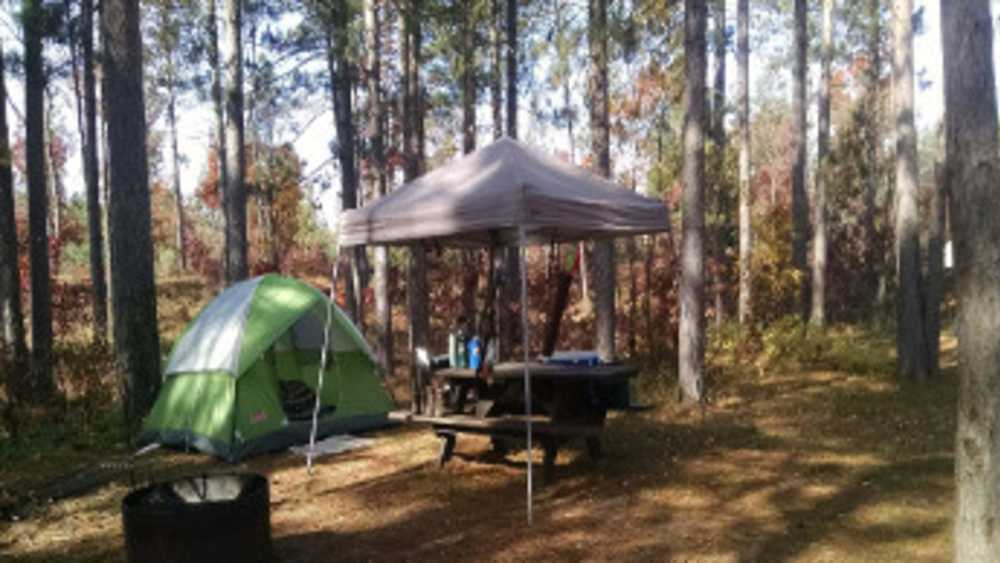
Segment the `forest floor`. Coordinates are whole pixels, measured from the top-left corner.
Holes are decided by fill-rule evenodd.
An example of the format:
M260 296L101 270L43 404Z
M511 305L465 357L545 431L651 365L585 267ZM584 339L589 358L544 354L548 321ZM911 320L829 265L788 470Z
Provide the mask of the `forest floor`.
M950 561L952 556L953 448L957 386L954 339L945 338L942 376L925 385L901 384L894 376L890 330L838 327L821 336L773 332L750 350L722 337L710 352L712 401L704 413L674 402L674 379L667 370L649 368L634 384L635 402L655 404L653 410L612 416L604 436L606 458L595 464L581 448L560 451L554 483L536 489L534 526L526 525L524 452L496 463L485 438L460 436L455 457L444 469L437 468L438 440L425 428L401 427L377 433L371 447L319 459L314 476L307 475L304 459L288 452L259 457L238 466L270 477L274 551L278 561L372 560L460 561L464 560L843 561ZM19 521L0 521L0 559L7 561L124 561L120 501L130 488L127 475L82 496L35 507ZM0 436L0 498L66 474L67 469L122 454L113 437L91 438L77 434L113 434L109 423L97 416L83 432L48 432L42 448ZM207 457L162 451L150 455L137 472L139 480L167 478L185 473L232 469Z

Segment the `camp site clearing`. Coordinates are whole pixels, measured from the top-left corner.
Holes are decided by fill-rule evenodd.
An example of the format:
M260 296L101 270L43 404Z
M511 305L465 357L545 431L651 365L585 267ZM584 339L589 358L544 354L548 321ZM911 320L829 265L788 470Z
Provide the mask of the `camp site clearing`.
M857 331L833 330L821 353L778 363L761 372L722 349L709 352L721 392L704 413L677 405L653 368L633 383L637 398L657 405L652 411L612 416L605 431L607 455L595 470L583 447L559 451L556 481L536 491L534 526L526 526L524 515L524 453L514 452L500 462L492 458L488 439L473 437L459 441L454 459L443 469L438 467L438 440L423 428L402 427L376 432L373 446L317 459L314 475L308 476L303 457L285 452L253 457L234 466L266 474L271 482L274 548L277 561L462 560L526 561L664 560L725 561L943 561L950 560L953 501L954 339L946 342L946 369L942 378L925 386L899 386L890 373L892 340ZM0 553L5 561L123 561L119 503L130 487L128 475L79 497L33 507L25 519L0 523ZM0 481L8 488L18 475L25 486L45 482L90 455L114 452L74 451L70 438L46 459L15 459L0 468ZM208 455L159 450L137 466L138 480L233 469Z

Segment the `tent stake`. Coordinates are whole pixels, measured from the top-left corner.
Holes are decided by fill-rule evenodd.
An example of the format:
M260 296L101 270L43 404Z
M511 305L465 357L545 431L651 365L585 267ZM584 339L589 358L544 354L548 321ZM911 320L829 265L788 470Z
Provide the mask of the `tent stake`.
M315 445L318 426L318 416L321 405L321 399L327 360L328 349L330 344L330 327L332 320L333 301L336 296L336 289L338 268L336 260L332 269L331 290L327 300L323 347L321 351L321 356L314 407L312 415L312 424L310 432L309 448L307 456L307 472L311 477L313 473L313 460L315 452ZM338 258L340 253L340 248L338 247Z

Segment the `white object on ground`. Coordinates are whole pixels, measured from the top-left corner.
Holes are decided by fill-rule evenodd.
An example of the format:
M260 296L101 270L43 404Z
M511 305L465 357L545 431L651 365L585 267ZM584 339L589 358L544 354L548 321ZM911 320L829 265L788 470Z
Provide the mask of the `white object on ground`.
M324 455L335 454L357 449L368 447L374 443L374 439L362 438L344 434L346 435L334 435L316 442L313 457L318 457ZM289 448L291 452L301 456L308 456L310 448L308 444Z

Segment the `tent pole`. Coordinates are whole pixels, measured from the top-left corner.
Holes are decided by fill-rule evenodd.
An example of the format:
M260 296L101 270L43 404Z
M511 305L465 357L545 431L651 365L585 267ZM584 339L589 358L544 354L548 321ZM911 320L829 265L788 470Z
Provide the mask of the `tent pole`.
M313 460L315 452L315 444L318 427L318 415L320 410L325 371L327 366L328 349L330 345L330 328L332 321L333 305L336 294L337 275L339 269L335 260L332 270L330 294L327 299L326 318L324 329L323 347L321 351L321 358L315 395L315 399L307 458L307 473L311 476L313 472ZM338 259L341 250L338 244L337 253Z
M528 297L527 292L526 257L526 239L524 227L519 228L519 255L521 282L521 313L524 372L525 403L527 418L526 429L527 453L527 518L529 526L533 524L533 485L532 444L532 412L531 379L528 365L529 361L529 326L527 314Z

